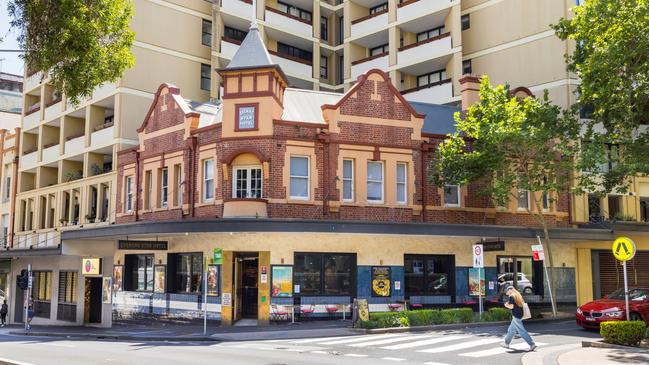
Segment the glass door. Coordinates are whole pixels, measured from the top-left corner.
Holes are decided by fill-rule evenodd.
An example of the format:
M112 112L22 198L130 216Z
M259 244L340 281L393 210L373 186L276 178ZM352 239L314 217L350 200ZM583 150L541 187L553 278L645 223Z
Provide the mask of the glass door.
M523 294L533 295L537 293L534 286L535 280L535 273L533 261L532 257L498 257L498 291L499 295L504 295L505 288L511 285Z

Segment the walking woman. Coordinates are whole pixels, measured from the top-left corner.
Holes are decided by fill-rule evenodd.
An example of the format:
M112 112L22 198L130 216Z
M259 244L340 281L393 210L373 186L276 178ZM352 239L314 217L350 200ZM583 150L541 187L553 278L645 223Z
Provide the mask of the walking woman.
M3 303L0 308L0 320L1 324L0 325L1 327L5 327L6 325L6 319L8 312L8 308L6 299L5 301L4 299Z
M521 294L521 293L512 286L508 286L505 292L509 298L507 302L503 305L512 311L512 320L505 337L503 347L508 348L515 334L518 333L527 343L530 347L530 351L534 351L537 346L534 341L525 328L523 323L524 307L525 303Z

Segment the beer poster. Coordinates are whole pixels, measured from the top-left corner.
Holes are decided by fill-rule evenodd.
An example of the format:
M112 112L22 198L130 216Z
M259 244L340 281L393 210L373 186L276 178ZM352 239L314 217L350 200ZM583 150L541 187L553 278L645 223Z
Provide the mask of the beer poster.
M166 275L166 265L155 265L154 268L154 292L157 293L164 293L165 291Z
M218 272L219 268L217 265L208 265L207 276L207 294L211 296L219 296L218 286L218 282L219 274Z
M293 285L292 278L293 270L292 266L272 266L272 297L292 297L292 289ZM296 289L296 292L299 292L299 289Z
M123 266L119 265L117 265L113 267L113 291L122 291L123 289Z
M372 267L372 296L377 297L390 297L391 282L390 277L391 271L390 267Z

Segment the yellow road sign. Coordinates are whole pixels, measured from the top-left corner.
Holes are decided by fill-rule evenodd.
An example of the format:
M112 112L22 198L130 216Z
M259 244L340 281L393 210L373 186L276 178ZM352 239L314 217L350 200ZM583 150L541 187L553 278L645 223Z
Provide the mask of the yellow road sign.
M636 251L636 247L634 243L630 238L626 237L618 237L614 242L612 247L612 251L616 259L620 261L626 261L631 260L634 256Z

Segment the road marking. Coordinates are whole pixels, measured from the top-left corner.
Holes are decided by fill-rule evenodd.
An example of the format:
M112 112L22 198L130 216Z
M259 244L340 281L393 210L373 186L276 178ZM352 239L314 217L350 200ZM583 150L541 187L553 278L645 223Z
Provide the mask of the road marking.
M351 357L355 357L359 358L366 357L369 355L361 354L346 354L344 356Z
M500 338L485 338L480 340L465 342L457 344L440 347L436 348L432 348L423 350L419 350L416 352L431 353L436 353L454 351L474 347L500 342L503 340Z
M36 365L34 364L25 362L14 360L4 358L0 358L0 363L6 363L12 365Z
M391 343L417 339L426 338L430 336L419 335L421 336L404 336L395 338L391 338L378 340L368 341L370 342L355 343L347 346L354 347L365 347L370 346L387 344Z
M309 343L323 341L328 341L332 340L343 339L353 337L351 336L341 336L337 337L327 337L313 338L305 339L294 341L290 341L291 343L300 344L305 343ZM283 341L285 340L281 340L279 341Z
M381 347L382 349L393 350L398 350L417 347L456 340L465 338L471 336L465 335L448 335L446 336L438 337L426 340L422 340L408 343L389 346Z
M508 349L504 349L506 348L501 347L480 351L463 354L460 354L460 356L472 357L476 358L497 355L510 352L524 350L526 350L530 347L525 343L521 343L513 345ZM546 343L537 343L536 346L542 346L547 345Z
M385 335L373 335L361 336L355 337L350 339L350 338L342 340L328 341L324 342L320 342L317 344L324 345L332 345L349 343L356 342L360 342L365 341L369 339L382 339L391 337L395 337L404 336L400 334L387 334Z
M74 348L75 346L73 345L57 343L43 343L40 345L43 345L57 347Z
M327 354L327 352L325 351L317 350L313 350L315 351L311 351L311 353L318 354Z
M395 361L406 361L406 359L402 358L387 357L383 357L385 358L382 358L382 360Z
M438 362L427 362L423 363L423 365L450 365L450 364Z

